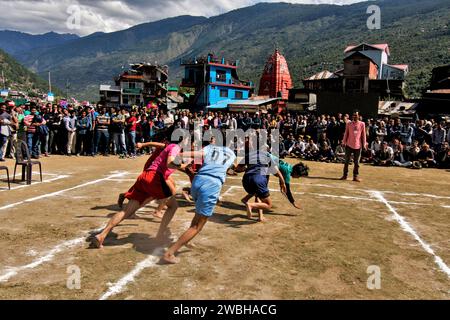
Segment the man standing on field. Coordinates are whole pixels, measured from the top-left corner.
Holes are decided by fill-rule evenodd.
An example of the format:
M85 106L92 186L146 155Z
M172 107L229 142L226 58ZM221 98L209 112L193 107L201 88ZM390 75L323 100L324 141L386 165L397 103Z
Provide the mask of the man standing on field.
M354 159L353 181L357 182L361 182L359 175L359 164L361 156L362 148L366 149L366 136L365 123L360 120L359 112L355 111L352 117L352 121L349 121L346 125L346 130L344 136L343 143L345 146L345 161L343 177L342 176L341 180L347 180L348 176L348 169L352 155Z

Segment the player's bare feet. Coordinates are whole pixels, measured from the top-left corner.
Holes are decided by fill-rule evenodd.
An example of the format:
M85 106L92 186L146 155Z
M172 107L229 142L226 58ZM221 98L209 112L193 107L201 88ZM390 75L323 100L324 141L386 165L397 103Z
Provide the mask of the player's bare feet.
M263 217L259 217L258 220L258 222L266 222L267 220L267 218L266 218L262 216Z
M247 217L248 219L252 219L252 208L251 204L247 202L248 203L245 203L247 210Z
M197 247L198 246L193 243L189 243L185 245L186 248L191 249L196 249Z
M99 235L95 235L97 236L92 237L91 242L91 246L94 248L99 249L103 248L103 246L104 238L103 238Z
M180 259L176 257L172 254L170 254L166 252L162 258L161 257L162 262L169 264L178 264L180 261Z
M358 177L354 177L353 180L354 182L358 182L359 183L363 181Z
M192 202L192 198L191 200L189 193L187 191L183 190L182 193L183 196L186 201L191 203Z
M164 215L165 214L161 211L156 211L152 213L153 217L160 219L162 219Z

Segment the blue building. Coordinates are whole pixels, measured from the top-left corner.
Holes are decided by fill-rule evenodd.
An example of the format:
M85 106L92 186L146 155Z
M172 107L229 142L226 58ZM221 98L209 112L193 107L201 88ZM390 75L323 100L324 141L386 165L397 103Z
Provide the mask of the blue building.
M195 58L191 60L182 61L181 65L185 67L185 76L181 83L181 87L190 88L194 90L194 94L190 97L189 105L197 109L203 109L210 105L214 105L220 102L228 100L244 100L250 98L253 91L254 87L252 82L239 80L237 72L238 62L228 62L223 58L219 60L210 54L206 57Z

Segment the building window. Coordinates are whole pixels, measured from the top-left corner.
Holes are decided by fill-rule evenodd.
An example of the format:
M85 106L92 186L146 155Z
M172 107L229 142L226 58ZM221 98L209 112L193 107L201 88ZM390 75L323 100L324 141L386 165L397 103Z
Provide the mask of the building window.
M221 70L217 70L216 73L216 77L217 81L222 82L226 82L226 71Z
M228 97L228 90L224 89L221 89L220 92L220 97Z
M236 91L235 94L235 98L238 99L242 99L243 97L243 92L241 91Z
M360 65L361 63L362 62L358 60L354 60L353 63L353 65Z

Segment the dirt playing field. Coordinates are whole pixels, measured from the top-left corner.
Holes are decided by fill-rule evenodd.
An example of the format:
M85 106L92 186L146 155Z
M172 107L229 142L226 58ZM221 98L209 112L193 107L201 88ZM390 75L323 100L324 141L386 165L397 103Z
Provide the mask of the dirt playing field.
M159 258L169 243L162 246L154 240L160 222L151 216L154 205L141 210L137 220L128 220L114 230L101 250L89 249L86 239L89 234L105 225L109 217L118 210L116 203L118 194L127 190L141 171L146 158L142 157L136 160L119 160L115 158L70 158L54 156L43 160L44 183L39 183L35 174L32 186L13 184L11 192L6 190L6 183L0 183L0 299L450 299L450 172L441 170L415 170L362 166L362 184L337 181L342 173L342 165L310 163L310 178L293 181L293 191L304 207L302 211L294 209L279 192L276 178L272 178L270 185L275 206L263 224L247 220L241 199L244 195L241 185L241 176L228 178L222 192L222 202L216 209L215 214L189 248L182 248L179 265L159 265ZM170 227L174 239L188 227L193 214L193 205L179 199L180 207ZM368 266L379 266L381 273L381 289L367 289ZM188 178L181 173L176 173L178 187L187 186ZM76 279L78 270L80 274L79 290Z

